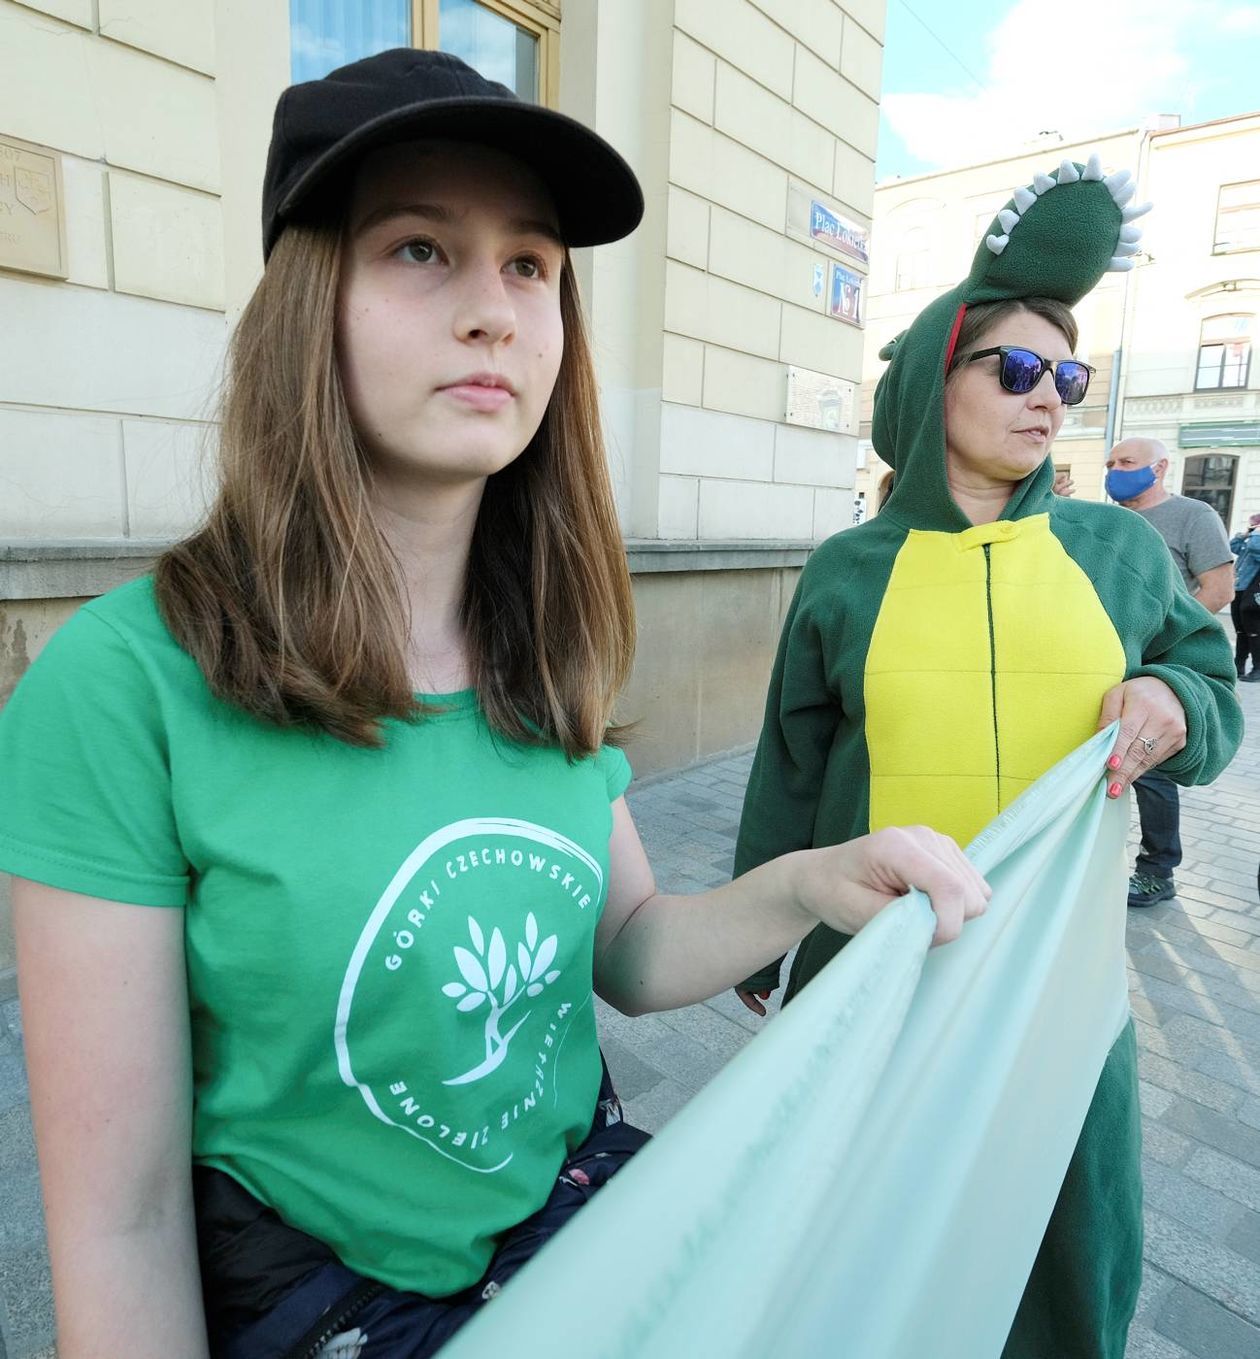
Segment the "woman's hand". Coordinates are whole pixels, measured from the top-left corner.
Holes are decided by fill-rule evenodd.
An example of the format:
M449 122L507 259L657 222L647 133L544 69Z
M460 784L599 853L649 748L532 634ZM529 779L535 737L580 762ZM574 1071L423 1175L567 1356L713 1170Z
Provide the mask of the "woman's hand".
M953 941L960 935L964 922L983 913L992 890L952 839L923 826L885 829L840 845L799 853L798 901L806 914L846 934L854 934L885 906L915 887L927 894L937 919L933 946Z
M1134 780L1183 749L1186 743L1186 727L1184 710L1174 691L1164 681L1152 676L1142 676L1115 686L1104 696L1098 726L1102 730L1118 719L1120 723L1118 738L1107 764L1109 773L1108 796L1117 799Z

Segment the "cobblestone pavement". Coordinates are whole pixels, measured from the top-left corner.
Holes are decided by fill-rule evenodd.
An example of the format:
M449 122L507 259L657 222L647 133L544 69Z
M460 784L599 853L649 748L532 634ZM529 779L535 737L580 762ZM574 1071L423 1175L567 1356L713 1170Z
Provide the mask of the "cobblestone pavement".
M1260 695L1260 685L1239 691L1253 727L1238 758L1215 786L1184 793L1182 819L1185 862L1177 874L1178 899L1128 916L1130 990L1141 1052L1147 1218L1145 1284L1126 1359L1256 1359L1260 1354L1260 917L1256 878L1260 845ZM16 999L0 1000L0 1359L48 1359L53 1356L50 1293L21 1051L21 1021ZM755 1019L729 993L688 1009L631 1020L600 1005L604 1049L633 1122L658 1131L766 1022ZM663 890L693 892L727 879L750 756L742 753L632 787L630 801Z

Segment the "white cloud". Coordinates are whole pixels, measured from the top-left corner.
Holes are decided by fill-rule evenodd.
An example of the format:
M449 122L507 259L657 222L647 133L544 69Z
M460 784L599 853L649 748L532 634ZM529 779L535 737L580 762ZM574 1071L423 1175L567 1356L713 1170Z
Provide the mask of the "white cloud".
M1240 36L1260 35L1260 5L1250 3L1226 7L1221 16L1220 23L1224 32L1232 36Z
M1018 0L987 38L987 67L983 89L952 95L918 93L886 94L881 102L886 117L913 156L937 168L1016 151L1045 131L1057 131L1068 141L1139 125L1151 114L1185 112L1195 95L1184 50L1190 35L1202 36L1206 29L1227 30L1235 37L1260 23L1260 4L1228 4L1218 0L1098 0L1082 8L1080 29L1072 33L1071 10L1055 13L1041 0Z

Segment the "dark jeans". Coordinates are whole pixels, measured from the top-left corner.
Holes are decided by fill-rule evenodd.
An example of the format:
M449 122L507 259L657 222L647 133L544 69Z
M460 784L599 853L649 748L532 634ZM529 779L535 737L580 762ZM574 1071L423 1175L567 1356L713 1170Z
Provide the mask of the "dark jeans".
M1260 669L1260 607L1256 603L1256 595L1260 590L1260 580L1256 580L1248 589L1237 591L1231 603L1231 617L1236 630L1235 662L1240 673L1249 655L1253 669Z
M1136 872L1162 878L1170 878L1183 857L1179 834L1179 795L1177 785L1156 769L1138 778L1133 786L1137 801L1141 831L1141 847L1136 863Z

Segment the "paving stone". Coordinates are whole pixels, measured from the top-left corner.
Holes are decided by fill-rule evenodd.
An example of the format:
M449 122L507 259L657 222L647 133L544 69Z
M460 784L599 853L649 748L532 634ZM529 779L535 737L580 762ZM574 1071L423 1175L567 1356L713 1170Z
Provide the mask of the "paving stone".
M749 1030L705 1005L701 1004L662 1013L658 1016L663 1022L711 1051L725 1065L748 1044L750 1036Z
M1260 1139L1253 1130L1247 1128L1229 1117L1189 1100L1180 1098L1158 1117L1169 1126L1254 1167L1260 1167Z
M1183 987L1193 994L1260 1012L1260 975L1241 974L1246 980L1239 980L1239 970L1230 968L1228 977L1209 971L1202 971L1195 966L1197 959L1181 957L1167 950L1161 941L1153 941L1144 947L1129 951L1129 963L1137 973Z
M647 1015L630 1019L604 1006L598 1013L601 1031L620 1041L653 1065L663 1074L694 1094L714 1076L723 1064L722 1059L698 1042L664 1023L658 1015Z
M1260 1329L1232 1311L1183 1284L1174 1289L1157 1318L1158 1331L1164 1336L1184 1346L1191 1346L1194 1354L1209 1359L1255 1359L1260 1352Z
M54 1339L51 1281L46 1250L42 1244L0 1253L0 1296L3 1300L5 1319L4 1333L10 1359L24 1359L49 1347Z
M1140 1323L1134 1323L1130 1328L1124 1359L1198 1359L1198 1355L1184 1349L1166 1337L1162 1336Z
M1260 1213L1244 1210L1241 1217L1225 1237L1224 1244L1233 1251L1260 1264Z
M1142 1132L1142 1147L1145 1158L1176 1168L1184 1166L1199 1144L1153 1120L1144 1120Z
M0 1115L0 1182L14 1171L35 1166L35 1151L29 1109L26 1105L17 1105Z
M14 997L0 1005L0 1015L3 1021L3 1026L8 1028L9 1032L20 1042L23 1036L20 1002L18 998Z
M1198 1035L1185 1035L1144 1018L1135 1011L1133 1015L1139 1051L1145 1050L1182 1063L1192 1062L1205 1051L1205 1047Z
M1144 1119L1158 1119L1177 1103L1177 1096L1144 1080L1139 1080L1139 1101Z
M1154 936L1162 938L1172 945L1197 951L1205 955L1207 960L1215 959L1250 972L1260 970L1260 958L1254 953L1254 941L1244 949L1223 942L1206 940L1191 928L1193 922L1187 922L1184 917L1175 920L1171 916L1153 923L1152 930ZM1196 962L1202 971L1209 970L1202 963Z
M1219 1112L1230 1113L1238 1110L1245 1097L1238 1087L1197 1072L1187 1070L1178 1063L1148 1051L1141 1051L1139 1055L1139 1071L1143 1080L1164 1090L1183 1095Z
M1149 927L1142 945L1134 943L1134 927L1130 926L1129 949L1138 952L1170 957L1183 967L1192 969L1203 976L1215 977L1249 987L1260 985L1260 973L1238 965L1235 958L1223 956L1218 950L1225 948L1238 952L1242 950L1181 931L1177 940L1170 937L1171 932L1165 927Z
M1245 1059L1220 1050L1200 1048L1192 1060L1196 1068L1205 1074L1237 1085L1244 1090L1260 1095L1260 1068Z
M733 991L727 990L703 1003L709 1008L724 1016L728 1020L739 1025L748 1031L751 1036L760 1030L767 1021L751 1013L735 995Z
M1154 977L1143 977L1142 982L1142 993L1151 1003L1184 1013L1228 1029L1232 1033L1260 1042L1260 1012L1197 994L1183 987L1171 984Z
M1227 1052L1253 1065L1260 1066L1260 1043L1247 1037L1235 1034L1223 1027L1184 1013L1171 1014L1165 1028L1165 1034L1179 1040L1184 1039L1197 1042L1207 1048Z
M601 1034L600 1046L608 1066L615 1090L624 1103L640 1096L664 1079L659 1070L642 1060L628 1047L617 1039Z
M1245 1217L1248 1210L1230 1198L1150 1158L1144 1158L1143 1170L1144 1198L1148 1209L1156 1210L1194 1230L1210 1241L1223 1244L1231 1232Z
M13 1108L26 1105L29 1099L24 1063L15 1042L7 1038L0 1038L0 1114Z
M1154 1266L1148 1265L1144 1269L1135 1316L1136 1320L1150 1324L1153 1318L1173 1288L1177 1286L1177 1281Z
M1260 1323L1260 1266L1227 1248L1207 1241L1197 1233L1157 1211L1146 1213L1146 1255L1161 1269L1222 1303L1230 1310L1254 1323ZM1170 1333L1161 1316L1160 1330Z
M25 1246L43 1241L44 1230L42 1200L37 1167L29 1163L21 1169L6 1173L0 1181L0 1254L14 1247Z
M1244 1102L1236 1112L1238 1119L1249 1126L1260 1130L1260 1099L1252 1099Z
M627 1120L633 1125L655 1134L693 1098L695 1091L666 1077L640 1097L624 1103Z
M1201 1183L1218 1190L1254 1211L1260 1212L1260 1170L1248 1165L1242 1164L1212 1148L1202 1146L1195 1150L1185 1168L1187 1174Z

